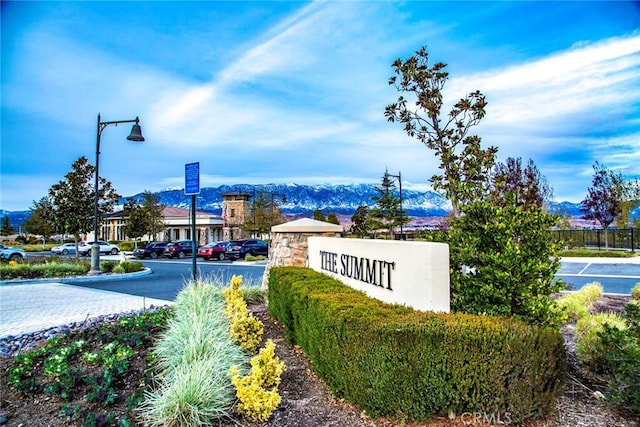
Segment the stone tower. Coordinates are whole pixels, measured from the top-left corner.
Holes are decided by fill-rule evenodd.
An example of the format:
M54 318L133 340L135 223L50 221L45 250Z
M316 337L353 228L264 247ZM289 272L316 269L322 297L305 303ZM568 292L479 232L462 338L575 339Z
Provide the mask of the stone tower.
M251 213L251 201L252 194L240 192L232 192L222 194L223 199L222 208L223 230L223 240L234 240L248 237L247 233L241 228L246 224L246 220Z

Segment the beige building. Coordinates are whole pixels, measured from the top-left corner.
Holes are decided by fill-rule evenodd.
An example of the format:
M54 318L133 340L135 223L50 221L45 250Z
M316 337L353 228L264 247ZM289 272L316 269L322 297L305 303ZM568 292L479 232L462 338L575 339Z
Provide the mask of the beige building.
M239 192L223 193L222 216L200 211L196 211L196 239L198 243L203 244L212 242L234 240L250 237L243 228L247 219L251 213L251 202L252 194ZM173 207L165 207L162 212L164 219L164 226L153 236L143 236L142 241L165 241L192 240L191 233L191 210ZM123 211L117 211L107 216L102 222L98 240L115 241L121 241L128 240L125 230L126 219L123 215ZM86 238L88 242L93 240L93 234L89 233Z
M146 235L141 239L144 241L163 241L192 240L191 231L191 210L172 207L165 207L162 212L164 219L164 226L153 236ZM196 230L196 241L201 244L223 240L223 221L221 216L201 211L197 211L195 220ZM124 227L126 220L123 216L123 211L119 211L108 215L102 223L99 236L99 240L113 241L118 241L129 240L124 231ZM93 240L93 236L89 234L86 239L89 241Z

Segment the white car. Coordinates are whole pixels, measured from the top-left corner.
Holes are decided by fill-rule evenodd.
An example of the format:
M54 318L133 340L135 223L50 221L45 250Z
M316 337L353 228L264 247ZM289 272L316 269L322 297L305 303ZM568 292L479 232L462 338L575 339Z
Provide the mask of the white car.
M54 246L51 250L52 253L58 255L64 255L75 254L76 250L75 243L63 243L63 244L56 246ZM80 241L79 243L79 247L81 245Z
M107 254L116 255L120 252L120 248L116 245L103 241L98 241L99 247L99 252L102 254ZM93 242L87 242L84 246L79 247L78 251L80 255L85 256L90 256Z

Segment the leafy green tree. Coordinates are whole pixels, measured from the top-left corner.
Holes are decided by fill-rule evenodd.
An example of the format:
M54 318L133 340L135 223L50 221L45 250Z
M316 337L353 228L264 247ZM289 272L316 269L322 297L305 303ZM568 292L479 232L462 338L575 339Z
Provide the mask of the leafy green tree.
M614 172L597 162L593 165L594 173L592 185L588 190L588 194L581 204L584 219L597 220L604 230L605 240L605 247L608 248L608 242L607 231L609 227L622 212L621 202L625 199L625 182L620 172Z
M559 245L552 237L551 228L559 219L537 206L526 207L513 205L498 206L482 201L465 206L461 216L453 220L449 234L451 269L451 306L453 310L467 313L517 317L529 323L544 325L558 325L559 312L551 295L562 290L564 285L561 281L554 281L554 276L560 266L558 253Z
M330 212L327 217L325 221L333 224L340 225L340 222L337 216L334 212Z
M375 204L369 211L369 215L370 227L375 230L383 230L391 240L393 237L393 230L401 225L408 223L409 219L401 207L401 202L398 196L396 196L397 189L393 180L391 180L386 172L383 176L381 186L374 187L378 195L372 197Z
M430 179L435 191L442 190L451 202L454 216L457 216L462 206L478 199L480 195L485 195L489 184L490 171L493 166L497 147L482 149L481 140L478 136L469 135L470 128L477 125L485 115L486 100L484 95L478 91L473 92L456 102L446 117L442 118L443 99L442 92L448 78L447 65L439 62L429 67L429 56L425 46L405 61L398 59L392 64L396 74L390 78L389 84L395 86L398 91L412 98L408 99L402 94L396 102L388 105L385 110L385 115L390 122L400 122L409 136L414 137L431 149L440 160L441 175L435 175Z
M523 168L522 159L507 158L506 163L497 163L494 168L492 175L492 184L490 192L490 202L503 206L510 204L514 204L526 208L534 206L544 209L553 198L553 192L546 179L538 169L532 159L529 159L527 166Z
M451 304L453 309L462 312L514 316L535 324L556 324L558 317L554 302L549 296L562 288L562 283L553 281L553 277L558 268L557 245L551 238L550 229L558 219L548 214L540 207L540 199L544 200L545 186L533 165L524 169L515 161L503 167L498 167L495 182L491 179L497 151L496 147L482 148L480 137L469 134L471 128L477 125L485 115L486 97L476 90L454 104L448 114L444 116L442 91L448 78L444 62L429 66L427 50L423 47L406 61L396 60L393 64L396 73L388 82L402 93L397 102L386 106L385 115L390 122L400 122L409 136L414 137L431 149L440 160L441 175L434 175L431 179L434 189L443 190L453 206L449 232L437 235L434 239L443 239L449 244L451 256Z
M77 242L81 235L93 230L94 210L94 200L95 194L94 187L95 167L89 163L86 157L82 156L72 164L72 170L66 174L65 179L54 185L49 190L49 194L54 210L54 217L55 228L66 234L73 234ZM98 193L99 207L98 211L99 219L108 213L112 212L114 205L119 202L120 196L113 188L111 183L104 178L99 177ZM95 230L96 240L98 236L98 230Z
M358 237L366 237L370 235L371 229L369 219L369 210L368 206L362 206L358 207L355 212L351 219L352 224L350 228L350 232L354 235Z
M124 228L125 234L130 238L137 240L146 234L150 228L150 223L149 218L144 209L134 198L127 198L123 210L123 215L126 221Z
M55 233L53 213L54 209L50 199L47 197L42 197L38 202L34 201L31 209L29 218L25 221L24 226L26 231L31 234L44 236L46 240Z
M313 214L313 219L315 220L322 221L326 221L326 219L323 213L320 209L316 209Z
M12 235L15 231L15 229L10 223L9 217L6 215L2 218L2 222L0 226L0 235L5 236Z
M161 204L158 195L149 191L145 191L143 194L142 208L147 218L148 224L148 229L145 231L150 234L152 240L156 239L158 234L164 230L165 226L163 212L165 206Z
M257 235L269 234L272 226L280 224L284 222L280 208L280 202L273 193L269 193L259 190L253 200L251 208L252 212L245 222L244 229L248 232ZM281 198L283 204L287 199Z
M640 181L636 180L625 180L623 184L622 198L620 202L620 215L618 215L614 221L618 228L626 228L630 226L631 220L631 212L640 205ZM635 219L636 224L640 220L640 217Z

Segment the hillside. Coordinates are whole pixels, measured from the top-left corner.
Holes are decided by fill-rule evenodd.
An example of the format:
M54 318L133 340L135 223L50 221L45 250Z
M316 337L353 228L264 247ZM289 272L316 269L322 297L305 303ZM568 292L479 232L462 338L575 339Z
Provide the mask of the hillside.
M290 217L311 216L317 208L326 215L332 212L341 217L350 218L359 206L374 204L372 197L376 195L375 186L369 184L347 185L325 185L269 184L260 185L238 184L203 188L196 199L197 209L221 215L222 193L241 192L253 195L260 191L271 195L281 202L281 211ZM431 191L403 190L403 207L408 216L415 217L419 223L419 218L429 218L446 216L450 208L450 204L443 196ZM158 192L160 203L168 206L190 208L191 197L184 194L184 189L171 189ZM566 202L551 204L550 211L575 217L580 216L580 205ZM9 216L10 224L17 228L29 217L30 211L6 211L0 209L0 217ZM142 201L143 193L139 193L129 197ZM121 198L120 203L125 204L125 198Z
M325 215L330 212L346 215L352 215L359 206L366 205L370 206L374 203L372 197L377 195L374 185L363 184L353 185L319 185L315 186L292 184L273 184L257 185L237 184L203 188L197 198L197 208L215 213L221 213L222 201L222 193L243 192L252 195L262 190L265 194L271 194L279 201L285 200L281 205L282 212L289 215L309 215L319 208ZM445 216L450 208L450 204L443 196L431 191L403 190L402 199L403 207L408 216L424 217ZM170 206L189 208L191 197L185 195L182 189L162 191L158 193L161 203ZM579 205L565 202L551 206L554 211L566 213L573 216L580 215ZM144 194L141 193L131 196L140 202Z

